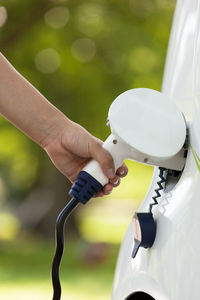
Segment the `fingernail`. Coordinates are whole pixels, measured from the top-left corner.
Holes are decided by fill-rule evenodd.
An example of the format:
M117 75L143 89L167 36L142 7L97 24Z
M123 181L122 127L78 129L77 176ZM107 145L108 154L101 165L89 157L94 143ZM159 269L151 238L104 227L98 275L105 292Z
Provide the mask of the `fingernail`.
M106 190L105 195L109 195L111 192L112 191L107 191Z
M114 170L111 168L107 170L107 174L109 178L114 178L115 174L114 175Z
M113 183L114 186L117 186L119 183L119 179L114 182Z
M125 174L125 171L123 170L121 170L120 173L121 176Z

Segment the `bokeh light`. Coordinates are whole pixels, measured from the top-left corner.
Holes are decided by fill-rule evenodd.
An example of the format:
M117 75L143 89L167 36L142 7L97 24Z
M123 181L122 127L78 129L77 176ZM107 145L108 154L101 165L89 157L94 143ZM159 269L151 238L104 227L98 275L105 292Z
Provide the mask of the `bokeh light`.
M68 8L63 6L59 6L61 7L57 7L53 8L46 12L44 17L47 24L51 27L57 29L64 27L67 23L69 19L69 15L70 16Z
M51 48L46 48L38 53L35 58L35 64L37 69L41 72L46 74L50 74L55 72L59 67L61 62L60 61L60 57L57 51Z
M104 7L100 4L96 3L85 3L81 5L80 5L77 10L77 16L76 16L78 27L80 31L81 32L89 36L94 36L98 34L102 29L104 25L103 20L104 11Z
M1 212L0 215L1 224L0 229L0 240L11 240L15 238L19 232L20 226L20 224L18 220L13 214L5 212L6 213Z
M1 6L0 7L0 27L3 27L7 20L7 11L5 7Z
M72 45L72 54L76 60L80 61L81 62L88 62L92 60L96 53L96 46L93 40L87 38L83 38L75 41Z
M158 56L157 55L152 49L145 47L138 47L136 48L135 48L131 51L129 59L130 65L131 68L138 73L142 73L143 74L151 72L155 67L159 65L160 61Z

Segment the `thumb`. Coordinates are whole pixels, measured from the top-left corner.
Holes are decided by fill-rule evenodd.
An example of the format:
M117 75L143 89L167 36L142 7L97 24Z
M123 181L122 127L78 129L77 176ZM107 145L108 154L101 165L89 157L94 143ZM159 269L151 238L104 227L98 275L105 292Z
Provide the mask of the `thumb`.
M89 149L90 149L90 153L91 157L95 159L100 165L105 175L110 179L114 178L115 176L115 172L114 161L111 155L107 150L103 148L103 142L98 139L94 138L91 142Z

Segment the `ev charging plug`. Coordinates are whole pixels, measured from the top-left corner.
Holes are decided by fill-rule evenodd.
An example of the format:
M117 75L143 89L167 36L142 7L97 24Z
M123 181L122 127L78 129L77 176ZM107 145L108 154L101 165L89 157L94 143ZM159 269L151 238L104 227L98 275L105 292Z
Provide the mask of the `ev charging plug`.
M174 170L182 170L185 163L184 151L183 147L186 137L186 125L184 117L177 107L174 102L170 101L164 94L154 90L148 89L140 88L126 91L116 98L116 100L111 104L108 115L108 123L111 129L111 134L104 143L103 147L110 152L113 158L116 170L120 167L125 159L130 159L139 162ZM104 174L98 162L93 159L84 167L70 191L70 195L80 200L80 202L85 203L105 185L108 183L108 179Z

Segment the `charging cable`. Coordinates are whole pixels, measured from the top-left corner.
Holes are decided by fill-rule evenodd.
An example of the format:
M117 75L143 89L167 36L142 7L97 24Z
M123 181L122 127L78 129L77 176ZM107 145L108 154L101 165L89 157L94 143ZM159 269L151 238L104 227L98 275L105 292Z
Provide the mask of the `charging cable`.
M60 213L57 219L56 224L56 250L52 265L52 281L54 293L53 296L53 300L59 300L61 296L61 288L59 276L59 271L60 263L62 258L64 247L64 228L65 222L66 220L79 203L78 199L72 198L71 200L64 208Z
M56 224L56 250L52 265L52 273L53 295L53 300L60 300L61 296L61 287L59 275L59 270L64 248L64 228L65 222L72 212L78 205L79 203L86 204L95 194L101 190L103 186L92 176L88 173L84 171L81 171L78 176L69 193L73 197L70 201L64 208L60 213L57 219Z

